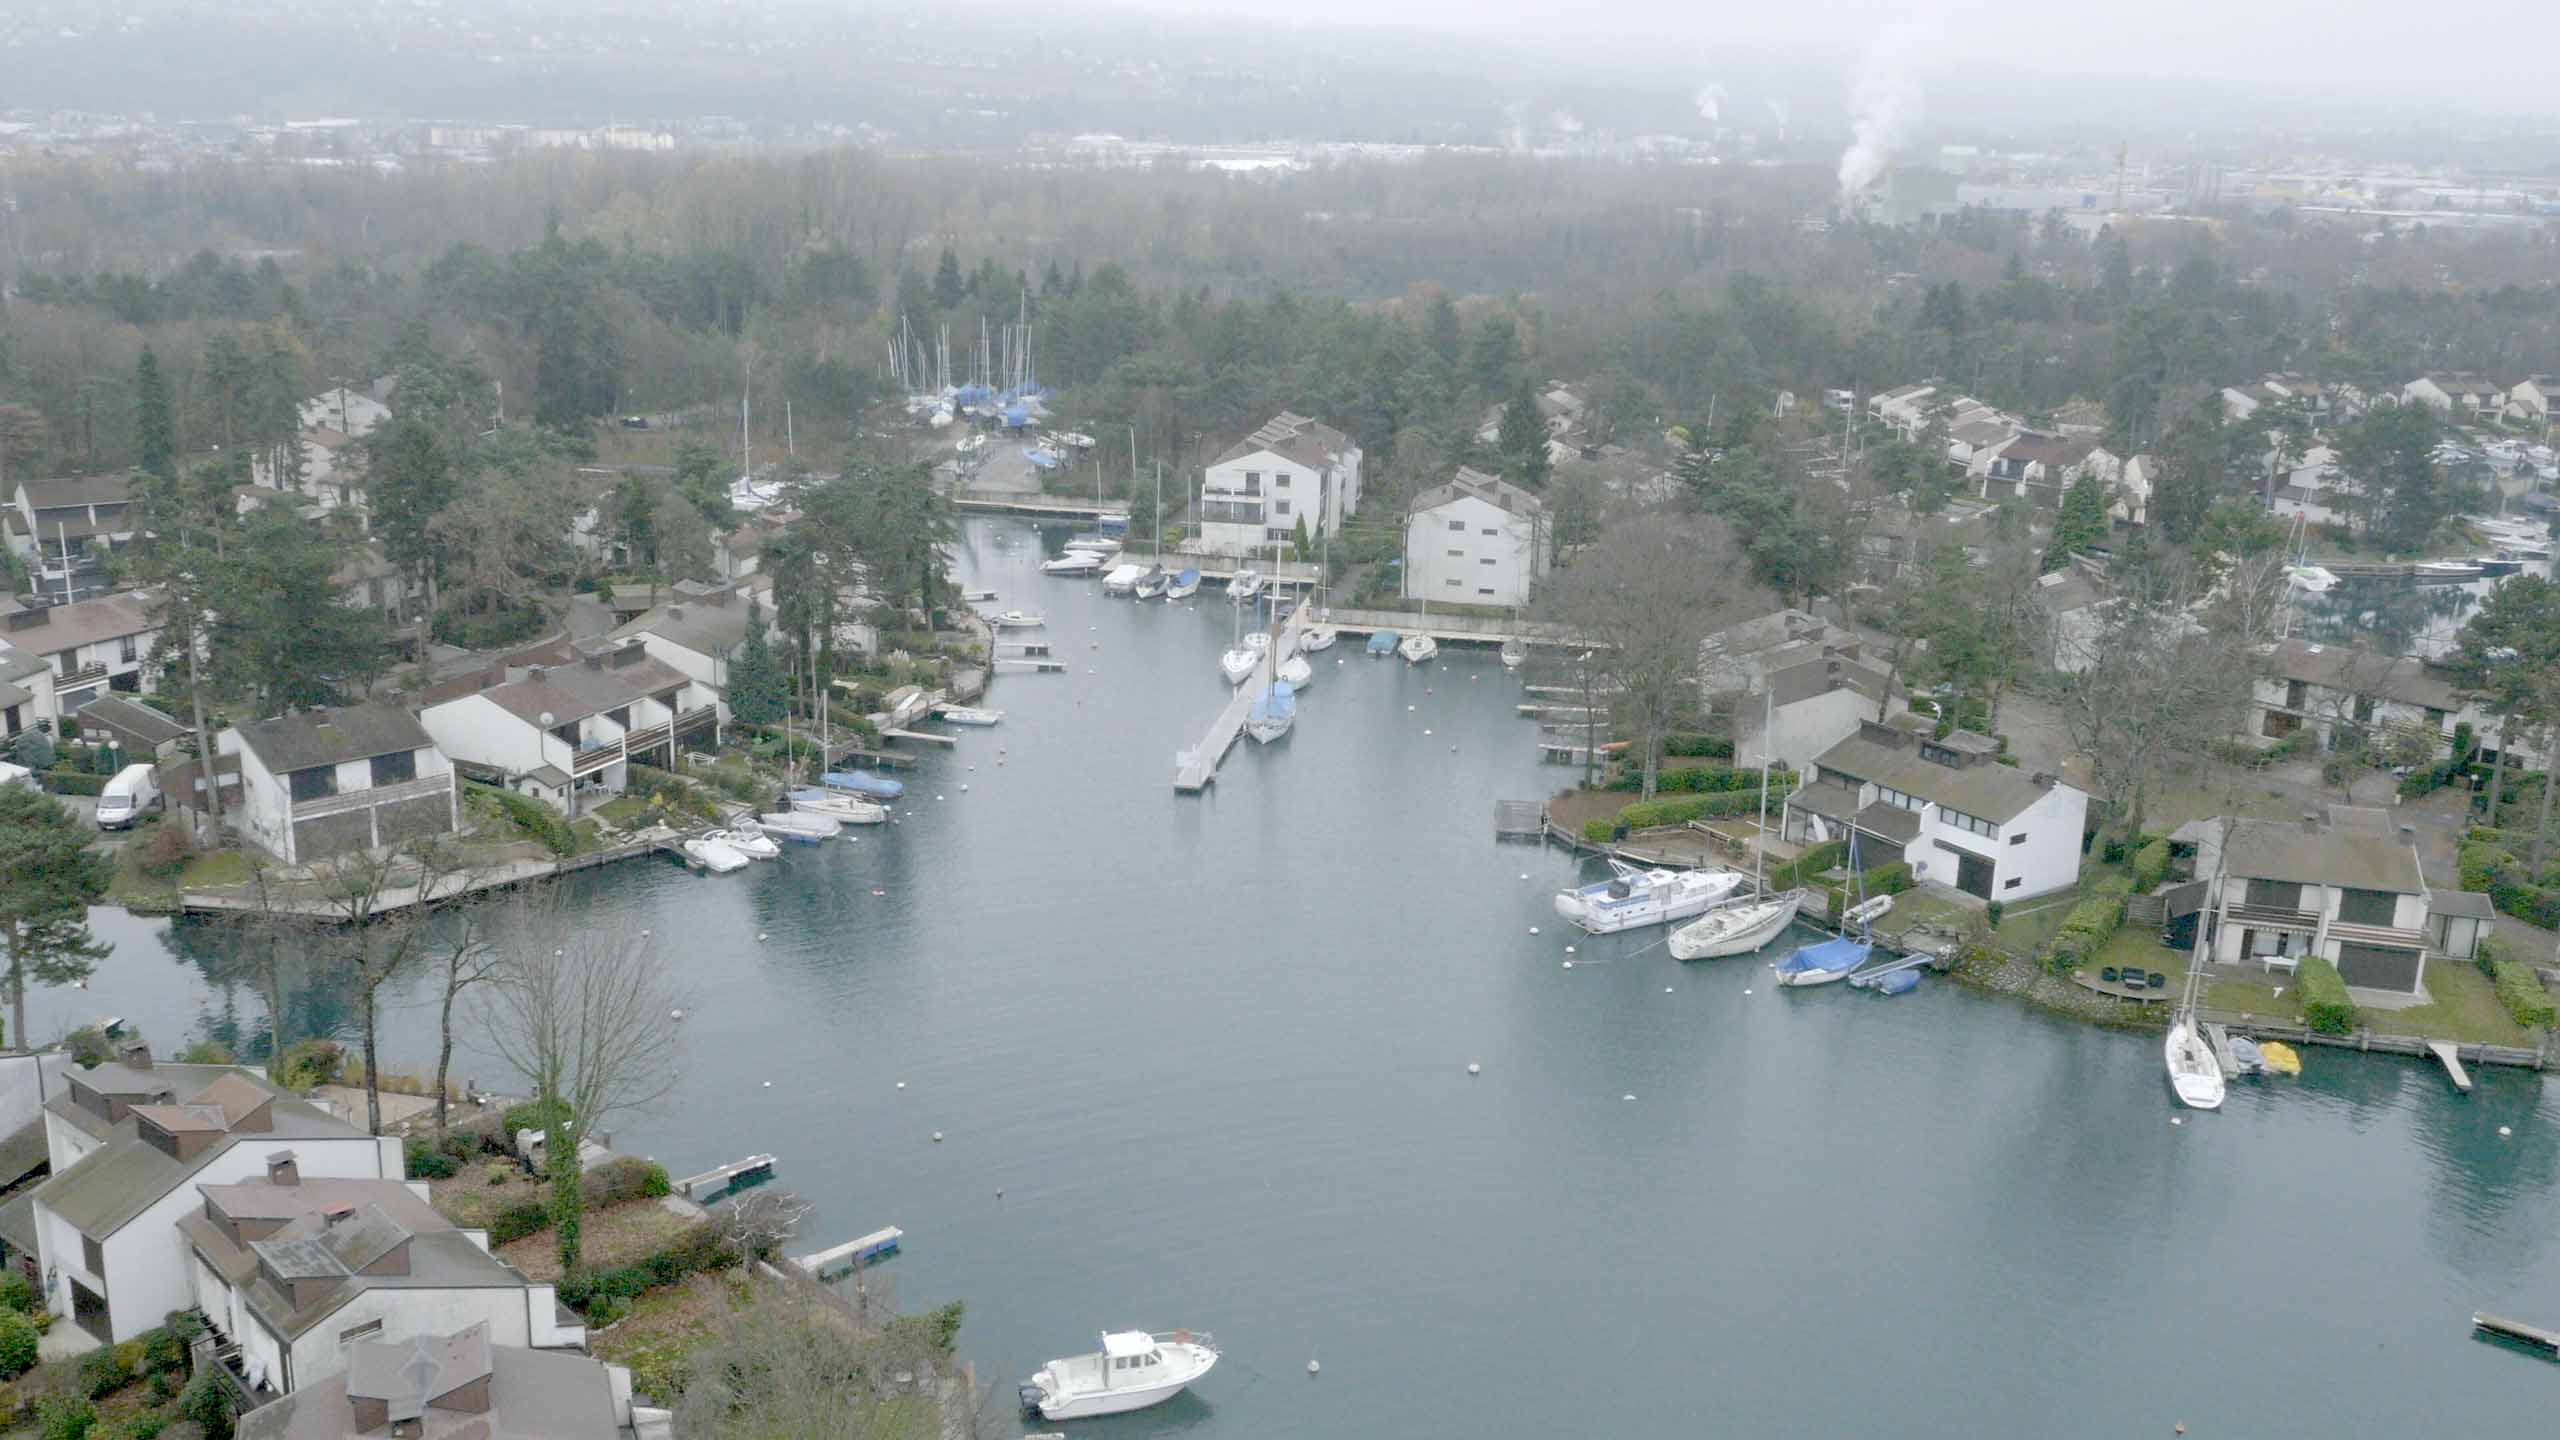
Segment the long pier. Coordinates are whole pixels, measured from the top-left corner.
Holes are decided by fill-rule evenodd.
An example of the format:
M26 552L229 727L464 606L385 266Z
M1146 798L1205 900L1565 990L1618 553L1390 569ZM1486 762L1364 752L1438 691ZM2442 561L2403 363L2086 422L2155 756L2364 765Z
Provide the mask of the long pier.
M956 511L1019 515L1045 519L1127 519L1130 510L1125 503L1114 504L1032 492L1005 492L961 489L952 493L951 502Z
M1213 782L1219 765L1241 734L1259 685L1251 679L1237 686L1197 746L1177 753L1176 792L1197 794ZM1300 606L1272 640L1273 654L1284 657L1293 654L1306 622L1306 607Z

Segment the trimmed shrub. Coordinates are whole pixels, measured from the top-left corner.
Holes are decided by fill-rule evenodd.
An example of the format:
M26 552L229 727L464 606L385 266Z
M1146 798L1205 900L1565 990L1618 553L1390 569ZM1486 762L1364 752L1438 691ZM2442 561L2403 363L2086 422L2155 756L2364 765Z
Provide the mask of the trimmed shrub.
M547 1202L535 1199L505 1209L491 1219L488 1228L492 1248L501 1247L516 1240L539 1233L550 1226L550 1216Z
M2555 1007L2552 997L2533 968L2520 962L2493 959L2491 967L2496 995L2509 1014L2517 1023L2530 1029L2551 1029L2555 1022Z
M1811 847L1802 853L1796 860L1777 867L1768 875L1768 888L1774 892L1806 884L1816 877L1840 864L1847 851L1846 842L1833 841Z
M1687 758L1707 758L1730 759L1734 753L1733 742L1728 738L1706 734L1674 732L1665 736L1663 745L1664 755Z
M224 1386L208 1371L199 1373L180 1395L177 1405L178 1415L200 1426L208 1440L228 1440L233 1432L233 1413L230 1399Z
M2067 972L2085 963L2105 945L2123 921L2125 896L2132 882L2121 874L2104 880L2068 912L2062 926L2047 950L2046 963L2055 972Z
M1657 793L1716 793L1747 790L1757 794L1761 773L1755 769L1738 769L1728 766L1699 766L1658 771ZM1613 791L1633 791L1641 788L1642 776L1640 767L1630 767L1610 779L1606 788ZM1794 776L1782 767L1773 767L1769 775L1772 797L1784 796L1794 788Z
M662 1188L667 1182L664 1171L653 1163L623 1155L596 1167L582 1175L581 1190L586 1206L592 1210L602 1210L647 1196L653 1171Z
M454 1158L436 1146L430 1136L410 1136L404 1146L406 1173L412 1179L447 1179L457 1173L458 1166Z
M1866 895L1871 898L1881 895L1895 895L1907 892L1915 887L1908 864L1897 860L1886 864L1870 866L1862 872L1862 883Z
M84 1355L79 1363L79 1376L83 1392L92 1399L102 1398L129 1383L135 1378L132 1362L125 1345L103 1346Z
M2005 902L1998 900L1986 901L1986 917L1989 928L1996 931L2000 925L2005 909Z
M143 1373L150 1374L184 1370L188 1363L186 1343L175 1330L165 1325L138 1336L142 1351L137 1368Z
M663 1166L649 1162L640 1193L643 1198L664 1198L671 1194L671 1180Z
M0 1307L23 1315L36 1308L36 1294L33 1286L22 1273L12 1269L0 1275Z
M2500 867L2512 861L2512 855L2499 845L2476 838L2486 832L2476 830L2457 850L2458 873L2463 890L2485 892L2490 888Z
M98 1412L89 1399L80 1397L49 1397L38 1404L38 1432L42 1440L85 1440L98 1420Z
M557 855L568 855L578 848L577 836L566 818L540 801L513 791L486 787L501 811L513 825Z
M2166 838L2154 840L2140 847L2132 860L2132 883L2134 893L2147 894L2157 887L2166 876L2170 863L2170 846Z
M102 793L111 776L101 776L83 771L57 768L43 772L41 777L45 789L54 794L96 797Z
M39 1360L41 1335L35 1323L22 1311L14 1309L0 1314L0 1380L12 1380L32 1369Z
M2308 1028L2323 1034L2342 1035L2352 1033L2356 1026L2356 1011L2346 986L2332 963L2319 956L2304 956L2299 963L2295 987Z

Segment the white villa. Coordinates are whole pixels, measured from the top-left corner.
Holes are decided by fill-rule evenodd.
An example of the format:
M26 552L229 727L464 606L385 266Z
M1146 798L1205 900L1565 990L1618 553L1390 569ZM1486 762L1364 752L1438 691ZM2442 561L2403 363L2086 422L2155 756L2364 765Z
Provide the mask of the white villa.
M1405 599L1503 607L1524 605L1549 567L1544 504L1535 494L1499 478L1461 466L1451 481L1417 495L1408 510L1402 592Z
M459 793L452 766L419 721L397 705L371 703L298 712L242 725L216 737L217 754L239 758L242 788L237 810L225 813L249 838L288 864L299 864L348 852L380 848L418 837L452 833L459 825Z
M1960 729L1940 739L1917 717L1899 716L1886 723L1862 722L1857 733L1818 755L1812 777L1787 800L1783 837L1804 844L1856 837L1862 867L1903 860L1916 880L1935 882L1986 900L2016 901L2071 887L2078 879L2088 804L2087 794L2049 774L2030 775L1996 761L1996 741Z
M1261 547L1293 541L1301 530L1311 539L1336 535L1360 501L1362 452L1343 432L1304 416L1285 411L1225 451L1205 468L1199 498L1200 544L1211 553L1246 555Z
M501 665L430 693L464 692L427 704L419 717L426 731L450 759L575 817L581 795L623 793L632 759L668 766L685 737L704 730L715 740L720 726L718 692L650 654L643 639L635 637L580 648L571 663L514 670Z

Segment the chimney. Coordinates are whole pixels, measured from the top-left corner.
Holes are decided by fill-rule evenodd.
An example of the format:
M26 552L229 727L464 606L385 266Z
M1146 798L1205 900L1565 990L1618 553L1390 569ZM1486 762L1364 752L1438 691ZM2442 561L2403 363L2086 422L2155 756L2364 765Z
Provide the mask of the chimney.
M710 592L702 598L705 604L726 608L733 593L733 588L725 586Z
M612 663L615 668L620 668L637 663L646 658L645 642L634 636L612 654Z
M146 1071L153 1069L153 1058L147 1041L138 1037L118 1046L117 1059L131 1069Z
M589 652L582 657L586 668L593 670L601 670L604 666L604 656L602 652Z
M546 673L546 667L539 665L533 665L526 668L525 677L530 682L539 683L543 681Z
M2031 780L2039 789L2048 790L2052 789L2057 782L2058 777L2053 773L2040 771L2032 773Z
M325 1227L333 1229L350 1219L355 1213L355 1207L349 1202L342 1201L329 1204L321 1212Z
M278 1186L292 1187L299 1185L298 1158L293 1150L284 1150L269 1155L266 1159L268 1184Z

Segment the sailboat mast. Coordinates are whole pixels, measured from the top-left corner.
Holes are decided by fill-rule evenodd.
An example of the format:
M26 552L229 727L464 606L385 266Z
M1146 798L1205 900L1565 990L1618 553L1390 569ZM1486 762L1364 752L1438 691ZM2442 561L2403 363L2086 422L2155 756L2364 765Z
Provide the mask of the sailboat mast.
M1753 886L1755 895L1763 892L1763 866L1765 858L1766 824L1772 739L1774 690L1764 691L1764 722L1761 744L1763 759L1759 803L1758 832L1755 836Z

